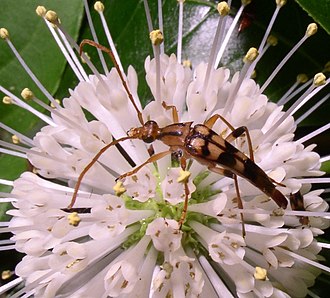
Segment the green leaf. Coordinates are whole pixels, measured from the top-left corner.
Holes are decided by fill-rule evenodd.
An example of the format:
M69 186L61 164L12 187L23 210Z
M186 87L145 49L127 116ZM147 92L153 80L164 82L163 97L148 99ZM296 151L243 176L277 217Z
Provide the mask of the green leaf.
M330 21L329 17L330 13L330 0L320 0L316 1L306 0L296 0L307 13L318 23L330 34Z

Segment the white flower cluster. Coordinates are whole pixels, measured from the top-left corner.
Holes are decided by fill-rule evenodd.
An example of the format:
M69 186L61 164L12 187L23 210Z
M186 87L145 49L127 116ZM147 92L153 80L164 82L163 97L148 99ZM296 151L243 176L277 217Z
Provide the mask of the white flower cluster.
M137 173L126 178L123 185L126 192L119 197L114 194L113 187L117 176L132 168L115 146L108 149L86 175L73 208L76 212L76 222L70 222L70 210L66 210L72 195L72 188L43 179L32 173L25 173L15 182L13 192L17 199L14 205L17 209L9 212L14 216L9 226L15 234L16 248L27 255L17 267L17 273L37 289L36 297L54 296L57 291L73 295L78 289L74 286L77 280L84 284L79 293L94 291L96 282L98 291L113 297L134 291L135 297L142 297L148 287L154 293L154 297L163 297L170 293L177 297L182 293L194 298L204 292L205 275L194 249L206 250L221 271L225 272L235 284L237 293L241 298L259 292L268 297L282 291L279 283L296 296L303 296L318 272L311 265L298 263L291 253L315 260L320 249L315 239L328 225L327 220L308 218L308 226L302 227L297 216L276 215L273 211L277 208L276 203L244 179L239 179L240 194L244 203L244 224L247 235L243 239L240 221L240 211L237 207L235 187L232 180L211 172L205 176L206 167L195 161L188 167L191 174L188 185L190 193L187 218L183 229L179 228L178 221L185 196L184 184L177 182L180 168L172 166L170 157L144 167ZM69 181L70 186L93 156L114 137L122 137L129 128L138 126L138 120L115 70L112 70L101 82L91 75L89 82L81 82L52 117L56 126L45 126L35 137L36 151L42 154L30 154L29 159L43 177ZM255 161L272 179L285 185L278 188L286 195L299 191L303 192L306 210L316 212L325 211L328 205L319 197L320 191L309 192L308 186L302 187L297 177L319 175L319 155L293 141L294 124L292 117L288 117L281 129L268 140L263 140L264 133L284 114L276 104L268 102L253 80L246 79L233 101L226 118L235 127L243 125L248 127L253 143ZM221 68L211 72L209 86L203 94L203 80L207 65L200 64L194 72L178 63L174 55L169 57L165 55L161 57L162 97L167 104L179 107L179 122L192 121L202 123L215 113L221 114L237 80L237 75L230 81L228 69ZM159 102L151 102L143 111L143 117L153 119L163 126L171 123L171 112L164 109ZM148 146L139 140L129 140L120 144L136 164L148 158ZM150 89L154 90L154 60L146 59L146 76ZM130 66L127 77L130 89L137 99L137 84L135 70ZM267 278L259 280L254 277L256 265L268 269ZM213 129L224 137L231 132L220 120ZM245 138L240 137L234 145L243 152L249 154ZM114 257L123 243L131 243L128 250ZM84 116L83 109L88 110L97 120L89 122ZM164 145L157 141L153 146L155 153L162 150ZM292 277L301 287L292 289ZM162 257L162 261L157 268L157 255ZM142 280L146 283L138 287Z

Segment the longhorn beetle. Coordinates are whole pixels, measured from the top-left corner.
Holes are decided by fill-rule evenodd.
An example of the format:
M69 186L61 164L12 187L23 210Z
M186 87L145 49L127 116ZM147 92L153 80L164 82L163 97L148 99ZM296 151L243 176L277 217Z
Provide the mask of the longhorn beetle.
M67 209L72 209L75 202L79 188L84 176L92 166L96 163L98 159L108 148L126 140L133 139L139 139L147 143L151 143L158 139L170 147L168 150L163 152L157 153L149 157L145 162L117 178L122 179L136 173L144 166L149 163L153 163L167 155L173 153L178 153L182 169L186 170L186 163L187 159L193 159L205 165L211 171L234 179L238 202L238 206L241 210L243 207L239 192L238 185L237 176L244 178L274 200L279 207L286 208L288 203L287 199L280 191L275 188L275 184L283 185L274 181L254 162L252 144L248 129L244 126L235 129L219 114L214 115L202 124L198 124L193 126L193 122L189 122L179 123L177 110L175 106L170 106L163 102L162 105L167 110L171 110L174 123L161 128L155 121L151 120L144 122L141 112L136 105L132 95L113 55L111 50L91 40L83 40L80 46L80 52L85 44L91 45L107 53L112 60L122 82L124 88L137 113L140 122L142 127L132 128L128 131L127 136L113 141L102 148L80 174L75 187L71 202ZM229 143L244 134L246 134L250 156L250 158ZM220 119L231 129L231 133L225 139L212 130L213 124ZM185 220L188 206L188 198L189 194L188 181L184 181L185 199L183 209L179 223L180 228ZM243 223L243 216L241 213L242 225ZM244 224L243 226L243 236L244 234Z

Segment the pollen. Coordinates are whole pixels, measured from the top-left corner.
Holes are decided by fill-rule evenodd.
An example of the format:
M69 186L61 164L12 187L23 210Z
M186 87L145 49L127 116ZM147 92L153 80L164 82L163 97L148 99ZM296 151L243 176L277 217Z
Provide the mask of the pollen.
M13 136L12 134L12 143L17 144L21 143L20 142L20 140L18 136L14 134Z
M263 268L257 266L255 269L254 277L256 280L260 280L265 281L267 277L267 270Z
M9 33L7 29L5 28L0 28L0 37L3 39L8 39L9 37Z
M59 19L57 13L55 11L49 10L45 15L46 20L55 25L57 25L59 23Z
M81 220L81 219L78 214L77 212L73 212L69 214L67 218L69 222L69 224L76 227L77 226L78 226Z
M259 54L256 48L252 47L248 50L248 51L243 60L244 63L248 63L248 62L250 63L254 61L257 57Z
M34 95L32 91L28 88L24 88L21 93L22 98L25 100L30 100L34 98Z
M2 270L1 278L2 280L6 280L10 278L11 276L12 278L13 273L12 275L12 271L8 270L4 270L3 272Z
M190 60L186 59L187 60L183 60L182 64L184 67L191 68L192 66L192 64Z
M276 0L276 2L277 6L281 7L285 5L287 1L288 0Z
M13 104L13 99L12 98L8 96L4 96L2 102L5 104L9 104L7 105L12 104Z
M99 12L99 13L104 11L104 4L100 1L96 1L94 5L94 9L98 12Z
M51 101L50 106L51 108L55 109L56 107L55 106ZM61 101L59 99L55 99L55 100L60 106Z
M182 183L186 183L188 180L191 174L191 172L183 170L184 169L180 169L180 175L177 179L177 182Z
M320 86L325 84L326 82L326 78L324 74L322 73L318 73L314 76L314 80L313 82L315 86Z
M150 34L150 39L153 45L160 45L163 41L164 40L163 33L158 29L151 31Z
M298 74L296 79L298 83L304 83L308 81L308 77L307 75L302 73L303 74Z
M45 16L47 12L46 8L43 6L38 6L36 9L36 14L41 17L45 17Z
M119 196L123 194L123 192L124 194L126 190L124 186L123 187L123 182L121 181L117 181L117 182L113 188L113 189L115 192L116 196Z
M267 43L271 45L272 46L276 46L278 44L278 40L277 37L276 37L272 35L270 35L267 39Z
M317 32L318 28L317 24L316 23L312 23L308 25L305 35L309 37L313 35Z
M221 16L225 16L229 14L230 8L227 3L228 2L223 1L219 3L217 7L217 9L219 13Z

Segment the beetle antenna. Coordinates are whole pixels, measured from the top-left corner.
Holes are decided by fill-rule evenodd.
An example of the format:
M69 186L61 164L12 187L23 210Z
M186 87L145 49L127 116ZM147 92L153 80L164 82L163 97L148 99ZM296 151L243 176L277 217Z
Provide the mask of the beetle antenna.
M122 141L124 141L130 139L135 139L139 137L135 136L127 136L113 141L102 148L101 149L93 158L90 162L83 170L80 174L78 178L77 182L75 186L71 201L67 208L70 209L74 206L81 183L85 175L89 170L98 160L103 153L112 146L117 144Z
M141 111L140 111L135 102L132 94L129 89L125 79L124 78L119 66L114 56L112 51L108 48L100 44L88 39L84 39L80 44L80 56L81 56L84 45L87 44L97 48L104 52L108 54L112 61L117 71L120 78L129 98L135 109L137 113L140 122L142 126L144 123Z

